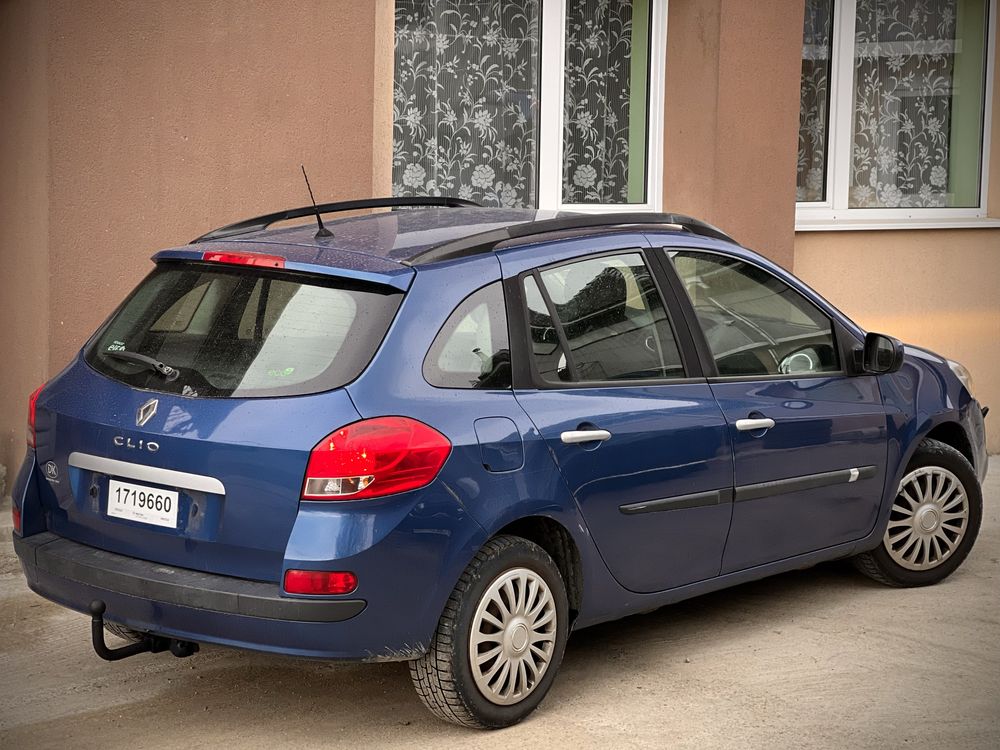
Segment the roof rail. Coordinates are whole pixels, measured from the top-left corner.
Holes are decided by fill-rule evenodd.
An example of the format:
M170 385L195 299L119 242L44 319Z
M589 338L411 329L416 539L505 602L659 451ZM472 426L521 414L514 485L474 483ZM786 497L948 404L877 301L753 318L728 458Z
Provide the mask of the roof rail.
M409 259L409 265L447 260L493 250L499 243L526 238L551 232L585 228L595 228L634 225L649 225L670 226L695 234L738 244L734 239L714 226L684 215L669 213L635 213L578 214L550 219L514 224L503 228L483 232L430 247Z
M448 196L416 196L414 197L389 197L351 200L322 204L315 206L311 205L272 213L244 220L215 229L191 241L192 244L234 236L264 229L276 222L321 214L376 208L407 207L481 207L477 202Z

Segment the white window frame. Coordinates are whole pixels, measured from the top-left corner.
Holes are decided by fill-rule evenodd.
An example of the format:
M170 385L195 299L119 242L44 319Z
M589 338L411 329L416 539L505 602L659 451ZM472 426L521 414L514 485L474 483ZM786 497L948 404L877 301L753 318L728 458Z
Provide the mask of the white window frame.
M990 0L986 45L986 64L983 135L979 208L849 208L849 196L853 139L852 125L854 98L854 51L856 16L856 2L852 0L834 0L830 76L830 94L827 138L825 202L796 202L796 231L946 228L1000 226L1000 219L987 219L987 194L990 157L990 139L994 86L994 64L996 52L996 22L997 0Z
M664 91L667 21L667 0L650 0L649 95L647 105L646 196L645 203L597 203L579 204L563 203L562 196L563 119L566 16L567 0L541 0L540 112L538 148L538 178L537 203L539 208L585 212L638 212L663 210L663 147Z

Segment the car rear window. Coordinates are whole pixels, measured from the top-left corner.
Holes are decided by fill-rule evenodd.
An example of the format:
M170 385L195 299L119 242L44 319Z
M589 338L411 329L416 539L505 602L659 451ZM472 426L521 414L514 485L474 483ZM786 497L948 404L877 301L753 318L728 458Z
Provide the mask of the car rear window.
M338 388L354 380L367 366L392 321L403 295L395 289L334 278L328 279L270 270L162 263L139 286L99 332L86 352L86 361L99 372L134 387L206 398L300 395ZM153 361L178 371L166 376L155 370Z

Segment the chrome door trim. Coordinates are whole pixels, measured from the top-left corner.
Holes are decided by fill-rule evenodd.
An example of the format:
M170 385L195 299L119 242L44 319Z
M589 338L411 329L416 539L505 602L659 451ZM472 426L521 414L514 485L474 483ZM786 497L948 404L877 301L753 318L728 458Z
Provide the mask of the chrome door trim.
M72 452L69 457L69 465L79 469L92 471L108 475L166 486L207 493L225 495L225 488L222 482L214 477L155 467L78 452Z

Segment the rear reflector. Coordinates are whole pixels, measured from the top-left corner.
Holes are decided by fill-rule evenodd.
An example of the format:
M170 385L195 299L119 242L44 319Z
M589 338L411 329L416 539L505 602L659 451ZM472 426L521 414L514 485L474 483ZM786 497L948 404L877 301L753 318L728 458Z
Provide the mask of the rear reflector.
M239 253L213 252L209 251L204 253L203 260L211 262L216 262L230 264L268 267L277 268L284 268L285 263L285 259L279 256L249 253Z
M352 593L357 587L358 581L355 573L344 571L343 572L288 569L284 577L284 590L288 593L318 595L332 595Z
M307 500L356 500L379 497L413 490L431 484L450 453L451 445L447 438L429 426L410 418L394 416L370 419L354 423L328 435L313 448L309 460L301 497Z
M36 448L36 407L37 401L44 387L44 384L36 389L29 397L29 410L27 428L27 446L31 448Z
M12 516L14 531L16 533L19 535L21 534L21 523L22 519L20 510L16 506L12 505Z

